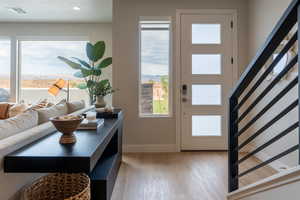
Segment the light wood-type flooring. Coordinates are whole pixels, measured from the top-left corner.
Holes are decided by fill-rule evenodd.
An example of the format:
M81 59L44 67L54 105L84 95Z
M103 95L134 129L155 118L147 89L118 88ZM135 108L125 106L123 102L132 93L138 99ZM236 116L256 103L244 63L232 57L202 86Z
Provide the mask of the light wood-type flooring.
M227 152L184 152L182 153L143 153L125 154L123 158L123 162L120 169L111 200L225 200L227 192ZM272 175L277 172L269 167L265 167L242 178L239 185L243 186ZM242 171L258 164L259 160L251 158L242 165L240 170Z

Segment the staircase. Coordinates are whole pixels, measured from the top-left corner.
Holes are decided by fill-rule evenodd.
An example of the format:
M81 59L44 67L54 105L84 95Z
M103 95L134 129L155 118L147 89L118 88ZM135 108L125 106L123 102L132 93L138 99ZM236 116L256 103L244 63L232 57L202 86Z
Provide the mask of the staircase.
M299 52L296 52L294 56L288 60L287 64L262 90L258 91L258 89L267 78L272 74L274 69L295 44L299 44L298 39L299 35L297 30L300 25L300 0L294 0L285 12L269 36L266 42L248 66L230 95L229 102L229 174L228 178L229 192L228 199L245 199L265 200L270 199L274 200L279 199L284 199L279 194L294 193L300 194L300 190L294 189L300 187L300 167L292 168L244 188L239 188L239 180L243 177L290 154L299 150L299 144L291 146L284 151L263 161L259 164L244 171L239 171L239 166L249 158L261 152L274 143L298 129L299 125L299 119L297 119L282 131L273 130L271 127L293 110L297 109L299 115L298 99L285 102L286 106L281 108L279 113L265 122L263 126L253 132L249 133L250 128L276 105L286 94L299 85L299 80L298 76L293 78L284 88L271 98L271 100L265 104L265 106L253 115L249 114L262 102L288 73L295 68L299 68L298 63ZM243 148L245 148L258 137L265 134L266 130L270 130L274 131L274 136L264 143L240 157ZM277 52L280 45L284 46ZM299 130L297 131L298 138L300 138ZM292 33L287 42L287 36ZM288 199L297 199L295 198L285 198Z

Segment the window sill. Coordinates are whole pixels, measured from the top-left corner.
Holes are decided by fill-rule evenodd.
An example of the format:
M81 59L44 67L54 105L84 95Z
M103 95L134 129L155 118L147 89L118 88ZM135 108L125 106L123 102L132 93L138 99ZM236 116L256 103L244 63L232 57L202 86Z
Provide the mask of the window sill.
M172 115L168 114L169 115L154 115L156 114L152 115L141 115L140 113L139 118L172 118Z

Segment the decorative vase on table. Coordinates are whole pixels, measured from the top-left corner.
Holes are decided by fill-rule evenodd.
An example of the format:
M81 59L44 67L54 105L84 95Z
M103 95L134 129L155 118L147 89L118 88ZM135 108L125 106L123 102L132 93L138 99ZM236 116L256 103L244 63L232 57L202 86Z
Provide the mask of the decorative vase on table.
M98 108L102 108L106 107L107 104L105 100L104 101L104 96L97 96L96 98L95 107Z

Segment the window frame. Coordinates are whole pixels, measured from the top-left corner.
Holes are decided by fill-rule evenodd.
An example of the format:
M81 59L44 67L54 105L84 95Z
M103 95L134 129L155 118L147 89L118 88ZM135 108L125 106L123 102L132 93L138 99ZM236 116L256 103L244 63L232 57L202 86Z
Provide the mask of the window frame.
M22 55L21 50L22 52L21 43L24 41L46 41L44 42L53 41L85 41L89 42L90 41L88 36L20 36L16 38L17 42L17 49L18 53L17 60L17 81L16 98L17 102L20 102L21 100L21 89L22 91L21 83L22 77L21 79L22 73L21 75L22 69L21 63Z
M172 68L173 62L173 55L172 51L173 47L173 29L171 17L140 17L138 23L138 39L139 37L138 44L138 96L138 114L139 118L169 118L173 117L173 72ZM158 24L168 24L169 26L170 27L166 30L169 30L169 47L168 74L169 84L168 91L169 89L168 100L168 107L169 111L168 114L149 114L141 113L141 100L140 96L141 92L142 78L141 70L142 64L142 58L141 60L142 54L141 49L142 41L141 34L143 29L146 29L141 27L143 23L144 25L147 21L149 23L153 22ZM148 30L165 30L167 29L165 28L145 28Z
M10 61L11 59L10 66L10 96L11 96L10 100L17 103L20 102L21 84L21 47L20 45L22 41L85 41L90 42L90 37L87 35L75 35L53 36L14 36L0 35L0 39L5 39L10 40L11 45L10 50L11 48L10 57L11 55Z

